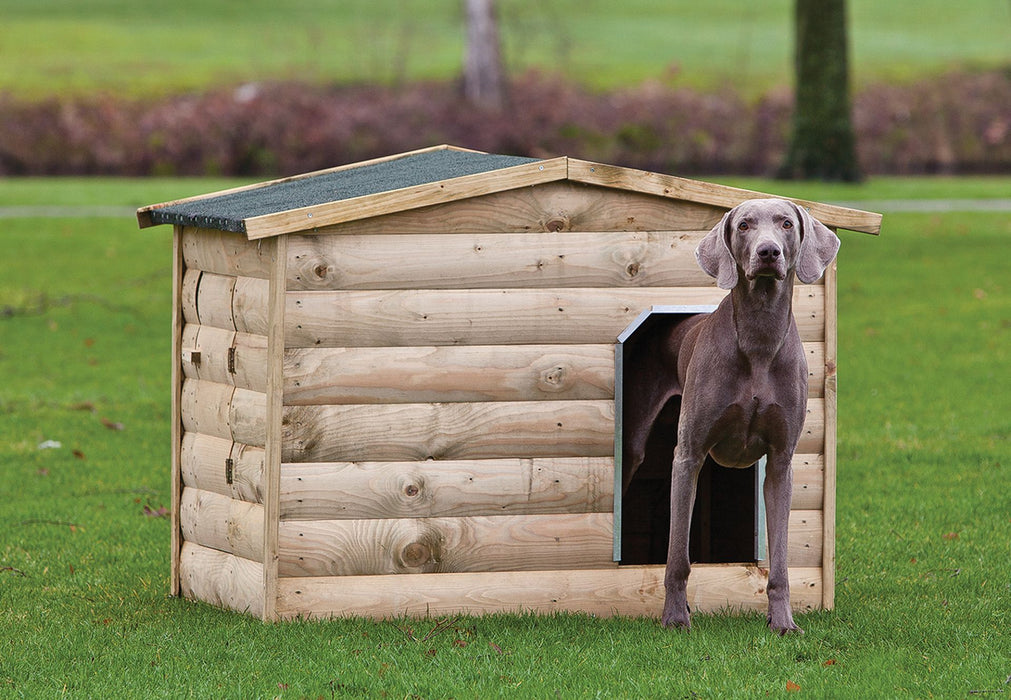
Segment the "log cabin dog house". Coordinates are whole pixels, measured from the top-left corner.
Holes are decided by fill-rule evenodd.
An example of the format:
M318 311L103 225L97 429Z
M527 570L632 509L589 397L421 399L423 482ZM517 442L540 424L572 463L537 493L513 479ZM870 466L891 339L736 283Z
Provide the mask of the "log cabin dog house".
M757 193L569 158L532 159L493 155L444 146L140 209L140 226L174 225L172 592L267 619L356 615L385 616L526 610L657 616L662 608L672 430L657 429L654 468L644 465L626 494L621 494L621 404L621 376L639 332L714 308L725 293L696 266L694 247L726 210ZM836 294L834 265L817 284L796 286L794 309L811 367L809 417L796 459L789 556L794 607L799 610L833 607L834 559ZM727 483L716 469L700 485L689 601L694 610L766 608L758 465ZM880 215L798 200L827 226L876 233Z

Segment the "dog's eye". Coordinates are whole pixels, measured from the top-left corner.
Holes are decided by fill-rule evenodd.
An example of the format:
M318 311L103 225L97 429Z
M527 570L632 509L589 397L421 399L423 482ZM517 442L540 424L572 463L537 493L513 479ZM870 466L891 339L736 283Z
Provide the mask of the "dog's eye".
M793 228L793 223L791 220L787 219L785 220L784 220L782 225L784 229L789 229Z
M737 229L740 231L746 231L750 229L748 222L744 221L742 221L738 224Z

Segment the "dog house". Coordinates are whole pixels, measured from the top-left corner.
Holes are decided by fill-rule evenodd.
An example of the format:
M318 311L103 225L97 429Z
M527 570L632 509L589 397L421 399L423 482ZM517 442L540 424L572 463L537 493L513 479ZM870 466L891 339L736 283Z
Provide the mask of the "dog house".
M301 617L413 615L524 610L658 616L662 608L665 520L650 496L664 487L662 431L657 468L641 470L645 485L621 494L621 406L636 399L621 395L621 374L634 349L636 333L714 307L725 294L696 265L693 248L725 211L757 193L568 158L516 158L444 146L140 209L139 225L174 225L172 481L172 592L271 620ZM794 309L812 368L808 421L796 462L789 558L794 606L799 610L833 607L834 556L836 296L834 266L817 284L796 286ZM714 533L705 516L737 506L699 505L702 548L688 585L692 609L764 609L766 575L755 535L757 503L730 533ZM876 233L879 215L811 202L798 202L829 227ZM699 489L752 503L758 474ZM730 551L720 542L744 539L744 548Z

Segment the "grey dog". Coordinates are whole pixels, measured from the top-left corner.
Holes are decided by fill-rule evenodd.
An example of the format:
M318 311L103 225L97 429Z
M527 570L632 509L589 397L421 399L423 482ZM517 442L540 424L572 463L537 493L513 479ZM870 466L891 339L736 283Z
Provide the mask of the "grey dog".
M696 315L675 326L652 350L661 356L653 359L668 371L649 378L654 386L644 387L627 430L625 486L644 459L646 441L655 420L669 397L682 396L672 471L670 532L665 581L664 626L691 627L686 587L690 569L688 549L690 524L698 476L707 454L724 467L745 468L767 455L764 489L769 544L768 625L777 633L802 632L792 619L787 562L788 524L792 491L792 458L804 426L808 394L808 367L792 310L795 277L804 283L817 282L840 248L837 236L800 206L783 199L755 199L732 208L701 242L695 253L700 266L721 288L732 290L713 313Z

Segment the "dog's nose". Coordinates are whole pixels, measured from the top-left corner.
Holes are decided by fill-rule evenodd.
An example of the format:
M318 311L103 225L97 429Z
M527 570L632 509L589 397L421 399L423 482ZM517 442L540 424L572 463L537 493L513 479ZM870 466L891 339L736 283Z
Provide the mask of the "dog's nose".
M773 244L767 244L760 247L757 252L759 259L766 262L771 262L776 260L781 256L782 252L780 248Z

